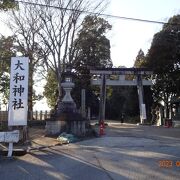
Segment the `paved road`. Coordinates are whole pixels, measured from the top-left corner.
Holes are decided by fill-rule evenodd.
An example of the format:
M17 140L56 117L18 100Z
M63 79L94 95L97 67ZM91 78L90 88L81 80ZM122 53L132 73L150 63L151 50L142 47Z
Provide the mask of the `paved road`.
M41 150L34 150L24 156L13 159L1 158L0 161L0 179L5 180L20 180L35 180L39 179L46 180L70 180L68 179L77 180L104 180L149 179L156 179L165 180L180 179L180 166L178 167L180 160L180 129L151 127L131 125L124 125L111 123L106 129L106 135L102 137L79 142L78 143L60 146L54 146L49 148L45 148ZM163 165L173 166L171 167L159 167L159 161L164 162L161 160L170 160L165 162L170 164L160 164Z

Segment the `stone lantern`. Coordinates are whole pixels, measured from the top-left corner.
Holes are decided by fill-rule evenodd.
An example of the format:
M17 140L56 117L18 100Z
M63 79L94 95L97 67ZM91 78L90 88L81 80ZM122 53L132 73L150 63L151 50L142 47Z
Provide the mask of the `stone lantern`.
M72 73L70 68L68 66L66 70L66 71L63 75L64 79L62 83L61 84L62 87L65 92L65 94L62 100L62 103L61 103L63 106L63 111L72 112L76 112L76 105L74 101L71 96L71 90L72 90L74 86L73 79L73 73ZM61 107L60 109L62 109Z
M74 76L69 67L67 67L65 72L64 72L62 77L63 79L61 85L63 89L65 94L62 100L59 100L54 114L52 114L51 118L46 120L46 130L47 134L52 135L58 134L64 132L68 133L72 133L76 135L80 135L81 136L85 134L85 120L77 110L76 105L74 101L71 96L71 90L73 89L74 85L73 80L73 76Z

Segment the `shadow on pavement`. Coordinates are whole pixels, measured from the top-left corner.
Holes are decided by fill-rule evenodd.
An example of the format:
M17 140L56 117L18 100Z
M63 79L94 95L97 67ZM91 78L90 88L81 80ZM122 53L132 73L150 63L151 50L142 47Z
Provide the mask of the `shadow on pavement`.
M24 179L47 179L54 180L58 179L87 180L106 180L113 179L111 180L141 179L157 179L161 180L172 179L180 179L179 171L180 169L175 163L180 160L180 140L179 142L180 133L179 129L168 129L160 127L141 126L131 125L112 124L105 129L106 135L102 137L79 142L78 143L62 146L54 146L43 149L34 149L24 156L12 159L0 158L0 179L7 180L11 179L15 180ZM33 131L36 132L38 136L31 136L31 142L34 141L37 146L44 145L49 145L55 141L55 139L44 137L42 132L38 134L38 130L36 129ZM163 167L158 163L163 160L168 160L173 162L172 167Z
M29 154L19 159L12 159L0 161L0 179L7 180L11 179L16 180L22 179L23 180L37 180L35 179L54 180L68 179L77 180L94 180L103 179L101 180L111 179L111 176L103 169L99 167L95 164L83 160L72 155L69 155L61 152L55 151L51 149L51 151L46 150L37 152L36 154ZM118 174L112 173L119 179L126 179L126 178Z

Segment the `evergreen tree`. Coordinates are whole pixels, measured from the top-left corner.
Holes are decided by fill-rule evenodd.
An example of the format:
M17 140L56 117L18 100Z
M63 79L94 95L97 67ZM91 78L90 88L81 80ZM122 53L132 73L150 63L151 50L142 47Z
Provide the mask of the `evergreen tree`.
M0 0L0 10L2 10L6 11L10 9L13 9L18 7L18 2L15 2L15 0Z
M168 117L169 102L173 97L178 96L180 95L180 15L176 15L169 19L168 23L164 25L162 30L156 34L155 34L150 48L147 57L147 66L153 69L154 73L154 83L155 83L153 87L154 93L154 99L158 102L163 101L166 107L166 116Z
M105 36L106 31L111 29L111 25L106 21L102 18L95 16L86 16L83 22L81 29L78 34L77 38L73 44L74 48L73 48L75 52L69 55L69 59L71 59L71 63L73 66L74 71L76 75L75 82L75 87L72 93L76 103L80 108L81 89L86 89L86 105L92 107L93 112L97 113L98 105L98 89L91 86L90 82L91 76L89 72L90 68L106 67L112 67L112 62L110 56L110 44L109 40ZM56 86L51 86L50 82L54 82L51 78L47 78L47 83L45 87L45 91L44 94L47 98L52 108L55 102L53 97L56 90ZM51 77L51 72L49 72L47 77Z
M0 92L2 95L3 101L6 105L9 98L9 92L10 68L10 61L12 56L15 56L16 52L16 49L14 43L14 38L11 36L8 37L2 36L0 38Z
M135 68L144 67L145 65L146 58L144 52L143 53L142 49L140 49L134 63L134 66Z

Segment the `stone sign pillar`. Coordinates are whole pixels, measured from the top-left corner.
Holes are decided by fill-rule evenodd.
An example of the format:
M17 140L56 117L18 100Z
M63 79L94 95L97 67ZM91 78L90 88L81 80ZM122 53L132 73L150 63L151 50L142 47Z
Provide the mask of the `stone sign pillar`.
M86 118L86 93L85 89L82 89L81 92L81 113L84 118Z
M176 108L175 111L175 115L172 119L173 127L180 127L180 97L178 97L174 100L173 105L174 103Z

